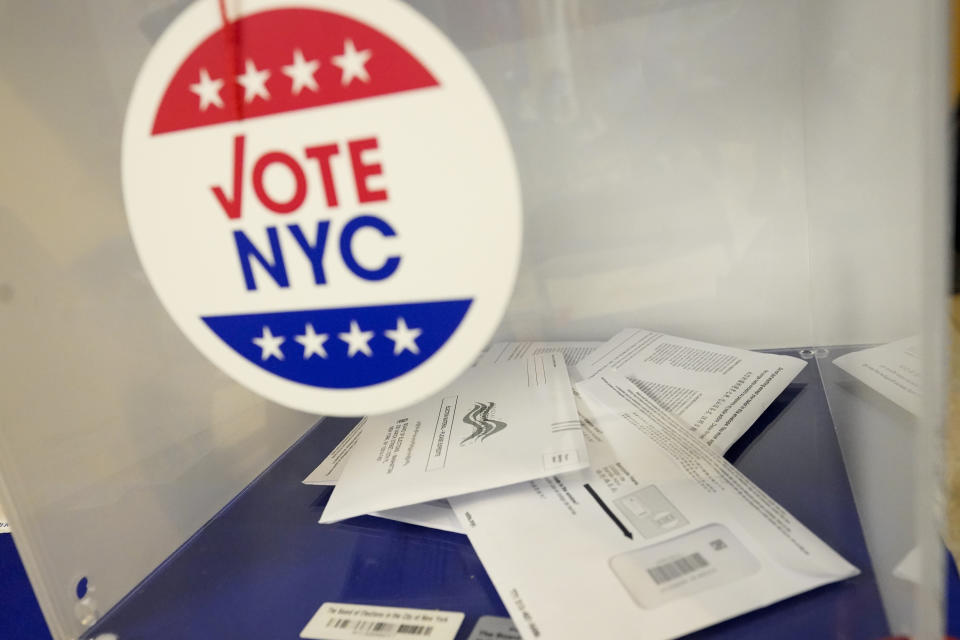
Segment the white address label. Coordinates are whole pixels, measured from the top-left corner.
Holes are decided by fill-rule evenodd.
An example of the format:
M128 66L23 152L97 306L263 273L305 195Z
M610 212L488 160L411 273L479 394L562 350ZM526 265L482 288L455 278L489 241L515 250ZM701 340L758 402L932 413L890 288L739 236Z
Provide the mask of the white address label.
M301 632L299 637L310 640L346 640L381 639L414 640L425 638L432 640L453 640L464 619L464 613L460 612L327 602L322 605Z
M467 640L522 640L518 630L510 618L486 615L480 617Z

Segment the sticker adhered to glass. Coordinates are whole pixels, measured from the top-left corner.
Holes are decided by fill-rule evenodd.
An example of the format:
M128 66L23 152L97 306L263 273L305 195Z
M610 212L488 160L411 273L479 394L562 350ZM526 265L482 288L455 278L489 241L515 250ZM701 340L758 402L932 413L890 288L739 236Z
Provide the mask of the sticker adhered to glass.
M497 616L485 615L479 618L470 634L467 640L522 640L521 636L511 619Z
M122 152L123 190L129 225L141 262L163 305L194 345L222 370L265 397L297 409L329 415L378 414L413 403L443 387L470 364L492 336L509 300L519 263L521 227L519 184L508 140L493 103L463 56L432 24L397 0L249 0L227 4L226 23L215 0L203 0L189 7L158 40L137 78L126 117Z
M349 640L428 637L432 640L453 640L466 615L461 612L328 602L323 604L300 633L301 638L313 640Z

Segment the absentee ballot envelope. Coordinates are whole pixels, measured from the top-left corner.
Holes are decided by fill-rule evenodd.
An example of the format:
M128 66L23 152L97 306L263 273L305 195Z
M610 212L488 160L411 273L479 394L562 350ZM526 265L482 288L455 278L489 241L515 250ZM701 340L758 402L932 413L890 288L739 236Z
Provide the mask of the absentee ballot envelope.
M455 533L464 534L463 529L446 499L430 501L371 513L369 515L382 518Z
M642 638L648 640L673 639L808 590L856 575L859 571L826 545L674 417L617 371L609 370L577 385L587 416L604 437L590 442L591 469L455 498L449 500L511 616L526 640L581 640L585 638Z
M806 365L802 359L710 344L641 329L625 329L580 361L577 367L579 376L570 376L576 380L590 378L608 367L617 369L669 411L689 423L704 442L722 453L729 449L750 427Z
M446 500L436 500L430 502L406 506L388 510L370 513L369 515L416 525L462 534L462 528ZM303 481L304 485L335 486L344 466L358 440L367 418L362 418L321 463Z
M564 360L560 354L552 353L521 360L469 369L452 386L418 405L383 416L369 417L352 449L320 520L321 524L370 513L524 481L587 467L588 461L583 435Z

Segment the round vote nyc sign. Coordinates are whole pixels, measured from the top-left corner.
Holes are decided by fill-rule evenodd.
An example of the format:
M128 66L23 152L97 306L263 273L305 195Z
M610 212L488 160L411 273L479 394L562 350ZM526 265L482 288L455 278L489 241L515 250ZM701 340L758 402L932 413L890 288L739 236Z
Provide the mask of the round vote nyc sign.
M259 394L292 408L329 415L357 415L389 411L420 400L450 382L469 365L493 334L511 294L519 261L521 225L519 186L509 143L491 99L464 58L436 27L396 0L250 0L223 3L201 0L182 13L156 43L137 78L126 116L122 148L123 191L130 229L146 274L167 311L187 337L217 367Z

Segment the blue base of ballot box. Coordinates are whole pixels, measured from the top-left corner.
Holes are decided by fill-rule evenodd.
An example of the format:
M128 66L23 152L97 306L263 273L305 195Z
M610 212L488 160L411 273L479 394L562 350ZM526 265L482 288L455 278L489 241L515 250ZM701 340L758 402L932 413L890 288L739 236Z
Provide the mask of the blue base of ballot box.
M7 639L40 640L52 640L16 549L12 535L2 534L0 538L0 638Z
M300 483L349 430L356 420L326 418L293 446L97 624L88 635L111 632L121 639L168 640L172 637L243 640L295 639L321 604L327 601L461 611L467 616L456 638L466 640L480 615L508 615L467 537L366 516L331 525L316 524L332 489ZM727 456L737 467L862 572L858 577L819 589L726 622L691 637L720 640L836 638L874 640L887 635L887 623L818 370L812 361Z

